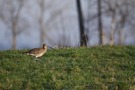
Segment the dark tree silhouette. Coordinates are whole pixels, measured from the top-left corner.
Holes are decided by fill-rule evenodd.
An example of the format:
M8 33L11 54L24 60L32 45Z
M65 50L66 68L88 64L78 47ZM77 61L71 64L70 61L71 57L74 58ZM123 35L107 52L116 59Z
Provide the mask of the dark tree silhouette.
M102 26L103 28L102 23L102 13L101 8L102 10L101 4L101 0L98 0L97 5L98 3L98 9L97 7L98 11L98 23L99 37L99 44L102 45L104 44L104 34L103 30Z
M78 17L79 22L80 34L80 46L87 46L87 41L86 36L87 36L84 31L84 23L83 16L81 8L81 4L80 0L76 0L77 7Z

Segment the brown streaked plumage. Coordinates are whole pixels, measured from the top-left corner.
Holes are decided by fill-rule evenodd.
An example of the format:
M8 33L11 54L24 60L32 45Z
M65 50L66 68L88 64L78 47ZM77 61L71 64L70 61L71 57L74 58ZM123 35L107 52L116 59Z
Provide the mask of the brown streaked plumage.
M47 49L47 45L46 44L42 44L44 45L40 48L35 48L30 50L26 52L23 53L26 53L28 55L35 56L37 58L42 56L46 53Z

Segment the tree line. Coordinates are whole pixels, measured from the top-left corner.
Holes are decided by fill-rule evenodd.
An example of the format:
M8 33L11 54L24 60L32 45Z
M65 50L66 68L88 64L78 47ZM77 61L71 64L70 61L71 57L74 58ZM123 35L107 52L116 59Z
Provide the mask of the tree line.
M132 35L134 39L134 33L131 32L134 32L134 28L135 22L134 24L135 16L134 12L135 8L135 1L133 0L92 0L90 1L88 0L86 1L89 7L88 8L88 9L94 7L95 5L97 9L97 13L96 11L95 15L90 12L92 11L88 11L88 13L90 13L87 18L85 22L81 21L79 22L83 22L83 27L85 24L86 23L90 23L95 21L93 20L97 20L97 24L98 36L98 44L101 45L109 44L110 45L114 45L119 44L117 45L122 45L126 42L123 41L128 37L127 34L130 34L131 37ZM88 41L86 37L81 38L81 41L83 41L86 43L81 43L81 45L87 46ZM105 22L104 18L108 18L111 20L107 22L111 23L110 24L110 25L103 22ZM82 33L83 35L81 36L88 36L85 34L84 33L86 29L84 29L80 27L80 29L84 32ZM76 0L76 2L80 2L82 0ZM106 41L108 38L108 43L106 43ZM89 25L88 28L91 28ZM107 28L108 30L108 31L106 30ZM82 16L81 14L80 16ZM79 7L79 4L78 5Z
M96 31L98 35L97 34L98 40L98 45L104 45L106 44L113 45L117 44L122 45L128 36L132 36L134 38L133 33L134 35L134 31L135 21L134 23L135 17L135 11L134 13L135 7L135 0L84 0L86 1L80 0L76 0L75 3L78 20L79 33L80 38L79 39L80 41L78 45L81 46L88 46L88 44L91 40L94 34L92 36L91 33L92 31ZM26 8L27 0L1 0L0 3L1 3L0 8L0 20L6 24L9 30L11 30L12 38L12 49L16 49L17 45L16 47L17 36L26 31L28 27L30 27L31 26L27 23L29 22L23 15L23 8ZM47 9L51 8L52 6L53 1L49 1L52 3L46 4L46 0L36 0L36 3L39 10L39 15L34 19L37 19L37 23L39 26L39 38L40 44L44 43L47 36L46 32L48 32L46 28L56 17L61 15L62 11L65 11L69 6L70 8L70 3L69 3L58 11L54 11L52 16L48 19L46 23L44 17L46 17L45 14ZM86 3L84 4L88 6L87 10L88 11L83 11L82 1ZM87 18L84 14L87 12ZM64 2L59 0L58 0L58 2ZM92 10L93 6L94 7L96 8ZM95 13L91 12L95 11ZM69 38L64 38L67 39Z

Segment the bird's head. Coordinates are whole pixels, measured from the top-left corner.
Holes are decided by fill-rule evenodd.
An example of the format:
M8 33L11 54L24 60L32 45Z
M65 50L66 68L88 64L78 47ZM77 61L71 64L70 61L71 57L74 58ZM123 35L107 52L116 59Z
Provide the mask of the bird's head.
M47 49L47 45L45 44L44 43L42 48L44 49Z

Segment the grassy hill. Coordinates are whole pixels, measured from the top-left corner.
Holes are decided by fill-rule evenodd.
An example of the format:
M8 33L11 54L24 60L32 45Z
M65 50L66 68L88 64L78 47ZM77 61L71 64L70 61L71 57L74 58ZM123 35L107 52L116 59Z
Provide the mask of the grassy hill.
M26 51L24 50L14 50L0 51L0 90L4 89L21 90L135 90L135 46L112 46L114 47L106 46L103 47L99 46L95 46L97 47L85 48L72 48L58 49L57 51L49 50L48 51L44 56L39 59L38 60L33 57L21 54L21 52Z

